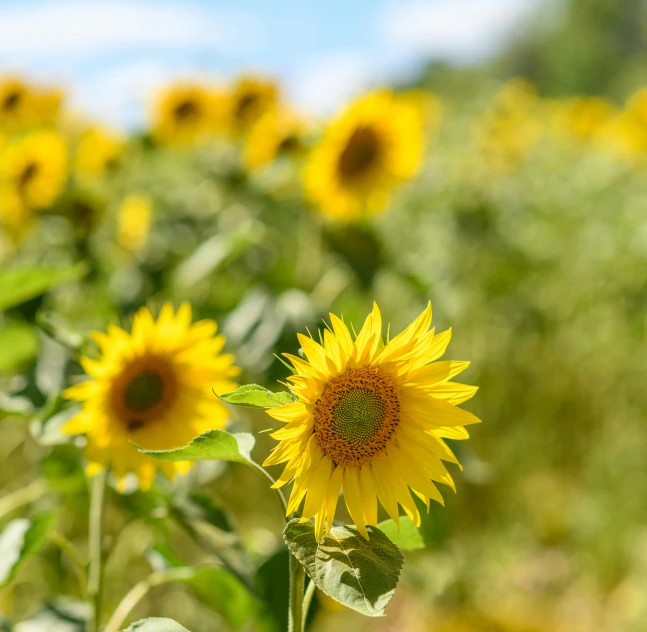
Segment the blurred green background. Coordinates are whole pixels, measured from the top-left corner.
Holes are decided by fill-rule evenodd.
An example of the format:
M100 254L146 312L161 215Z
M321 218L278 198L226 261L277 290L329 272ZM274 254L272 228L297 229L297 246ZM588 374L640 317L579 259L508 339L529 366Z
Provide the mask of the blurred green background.
M647 104L634 95L646 81L646 4L638 0L570 0L541 6L496 56L468 65L431 61L414 77L394 77L396 88L432 90L441 113L428 124L427 156L421 174L398 190L385 214L357 223L335 223L313 209L301 195L298 164L282 160L259 172L243 169L238 142L175 147L158 143L146 129L123 136L118 160L98 179L71 175L57 199L30 221L28 231L5 230L0 259L4 271L24 265L75 270L27 291L26 300L2 312L0 335L0 521L57 508L56 529L85 550L87 495L79 451L56 431L69 412L56 396L80 369L69 350L86 331L127 319L140 306L190 300L197 317L216 318L243 373L240 382L257 382L275 390L287 371L273 354L298 351L296 332L317 328L330 310L358 326L376 299L393 332L400 330L432 300L436 328L454 328L448 358L473 361L464 381L481 386L468 408L485 421L470 430L471 439L454 446L465 471L452 467L458 493L443 489L447 507L433 506L421 526L427 548L407 553L400 584L384 619L367 619L317 594L309 630L405 630L409 632L640 632L647 629L647 456L645 335L647 324ZM234 541L231 563L240 577L209 572L192 585L166 585L152 590L133 613L133 619L156 615L178 619L191 630L284 630L288 559L280 537L282 519L264 480L241 466L209 465L172 485L160 480L152 493L110 494L107 515L106 612L110 612L132 585L163 565L204 561ZM28 560L10 584L0 590L0 628L17 632L81 632L84 612L72 567L51 542ZM128 195L145 195L153 212L150 227L133 248L118 237L120 209ZM265 414L233 411L235 428L257 432L273 425ZM588 124L588 110L572 97L604 96L608 113ZM75 117L64 117L57 127L74 148L82 141L84 128ZM215 529L196 536L185 525L196 513ZM274 442L260 433L254 454L262 460Z

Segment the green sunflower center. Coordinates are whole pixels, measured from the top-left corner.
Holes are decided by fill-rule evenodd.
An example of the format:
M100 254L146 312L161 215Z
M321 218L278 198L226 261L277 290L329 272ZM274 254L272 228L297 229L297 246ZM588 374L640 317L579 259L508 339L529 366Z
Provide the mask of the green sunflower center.
M165 384L163 377L157 372L153 370L145 370L134 377L127 385L123 393L123 402L127 409L134 413L144 413L150 411L164 400Z
M381 142L380 138L374 129L370 127L362 127L355 130L351 135L347 143L340 156L338 166L339 175L345 179L356 179L366 175L375 165L379 160L381 153Z
M336 463L345 466L360 467L371 462L385 450L399 423L400 411L399 391L394 378L378 369L364 367L357 369L351 369L328 383L316 405L314 430L317 441L323 452Z
M332 428L334 432L351 444L360 444L369 440L378 432L384 421L386 410L385 404L380 396L368 389L349 390L340 397L333 410Z

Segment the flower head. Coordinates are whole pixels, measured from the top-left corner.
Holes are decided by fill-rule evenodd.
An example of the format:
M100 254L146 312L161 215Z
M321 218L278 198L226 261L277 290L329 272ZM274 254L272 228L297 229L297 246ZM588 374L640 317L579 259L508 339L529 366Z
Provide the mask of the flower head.
M214 133L223 131L226 123L226 115L228 104L227 96L224 92L198 83L180 82L169 87L160 94L154 109L152 134L159 142L176 145L189 145L207 138Z
M34 211L50 207L61 192L66 181L68 154L64 140L58 133L51 131L42 131L33 133L14 143L6 145L0 157L0 215L8 230L22 230L30 220Z
M437 334L431 329L431 305L403 332L384 345L379 307L375 307L354 339L343 321L330 314L332 329L325 329L322 344L302 335L298 336L307 360L286 354L296 372L287 379L298 401L268 410L268 414L286 425L271 435L280 442L263 465L287 463L276 487L294 480L287 513L294 512L305 498L302 520L314 519L317 540L331 529L339 496L342 489L348 510L360 533L367 537L366 525L377 525L378 500L394 521L399 521L398 503L416 524L420 525L420 516L411 491L428 505L431 499L444 503L434 483L439 482L454 487L453 481L442 461L459 463L443 439L467 439L468 434L464 426L481 420L456 406L474 396L477 387L449 382L451 378L467 368L469 362L439 361L450 341L451 330Z
M208 319L192 324L191 307L184 303L176 313L170 304L164 304L156 322L148 308L141 308L135 315L130 333L116 326L108 327L107 333L93 332L91 336L101 351L98 359L83 357L81 364L91 378L67 389L64 394L67 398L83 402L82 410L67 422L63 429L68 434L87 434L86 456L90 462L90 471L109 465L123 486L128 472L137 474L141 489L149 488L158 468L171 479L176 472L185 472L190 465L186 463L160 463L140 453L133 444L149 449L170 449L184 445L197 435L214 428L224 428L228 419L227 410L211 391L224 392L236 387L232 380L239 372L233 364L234 356L220 353L226 341L222 335L216 335L216 323Z
M145 243L150 229L152 217L152 204L151 200L147 195L141 194L131 194L126 197L119 208L117 222L117 240L121 247L130 252L135 252L141 248Z
M97 127L87 130L82 137L77 148L75 164L77 174L83 178L93 179L102 178L112 167L116 165L123 148L123 141L120 137L106 129Z
M385 210L394 186L413 177L420 168L423 156L423 111L418 100L384 90L372 92L354 102L333 121L316 147L312 151L304 172L304 183L307 196L325 214L340 220L349 221Z
M303 137L305 129L304 121L292 112L282 109L274 108L259 119L252 127L246 142L244 156L245 164L248 169L254 169L264 167L276 159L283 157L297 157L303 155L305 148Z
M250 76L243 76L234 84L229 104L230 122L233 133L247 133L253 124L277 105L279 95L277 85L272 81L258 77Z

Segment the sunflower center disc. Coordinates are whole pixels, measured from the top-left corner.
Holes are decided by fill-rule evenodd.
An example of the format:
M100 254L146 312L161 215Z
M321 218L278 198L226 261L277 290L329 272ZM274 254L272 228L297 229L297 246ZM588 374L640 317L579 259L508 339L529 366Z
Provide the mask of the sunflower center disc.
M184 121L188 119L192 119L197 117L199 113L199 110L196 104L193 101L187 100L180 103L175 109L175 116L177 120Z
M358 369L351 369L327 384L315 407L315 434L318 442L324 453L339 465L359 467L369 463L386 449L388 442L397 428L400 415L400 405L397 385L391 376L379 370L366 367Z
M131 411L135 413L144 413L149 411L156 407L163 399L164 395L164 381L162 377L158 372L151 370L147 370L138 374L129 382L124 391L123 400L126 407Z
M340 176L346 179L353 179L361 177L374 166L380 154L380 139L374 130L369 127L363 127L354 131L341 154L338 167Z

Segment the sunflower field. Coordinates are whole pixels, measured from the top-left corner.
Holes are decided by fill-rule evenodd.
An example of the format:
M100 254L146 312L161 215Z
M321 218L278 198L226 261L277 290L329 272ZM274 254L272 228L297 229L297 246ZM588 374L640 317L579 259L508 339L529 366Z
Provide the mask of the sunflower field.
M178 80L156 96L146 128L128 133L107 128L70 109L61 90L16 76L0 76L0 631L13 632L405 631L410 632L641 632L647 630L647 398L644 342L647 322L647 88L615 101L601 96L546 96L526 78L482 84L467 99L419 87L378 88L358 96L325 121L293 108L277 81L247 74L228 83Z

